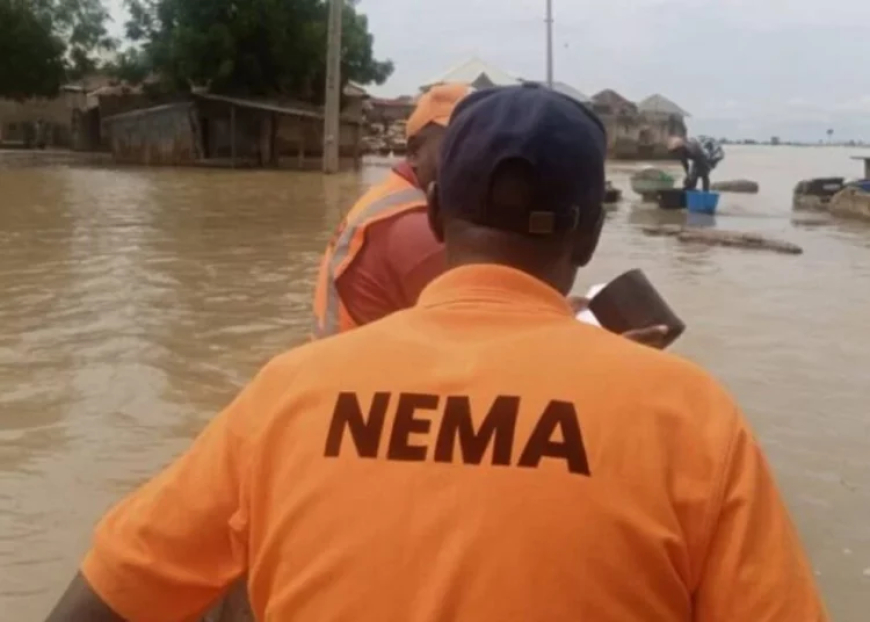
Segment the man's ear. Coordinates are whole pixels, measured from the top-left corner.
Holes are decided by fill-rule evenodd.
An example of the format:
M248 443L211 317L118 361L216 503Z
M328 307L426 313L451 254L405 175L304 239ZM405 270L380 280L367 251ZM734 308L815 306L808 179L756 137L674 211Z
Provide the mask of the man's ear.
M581 222L579 227L575 234L574 248L572 254L572 262L575 267L581 268L586 266L591 260L594 254L598 244L605 220L605 211L602 204L598 209L597 214L589 216L584 223L581 216Z
M419 135L415 135L408 139L406 146L406 151L404 157L405 161L414 169L417 165L419 160L420 148L420 144Z
M444 242L444 228L439 197L438 187L436 182L432 182L427 189L427 201L428 207L427 212L429 224L437 240L442 243Z

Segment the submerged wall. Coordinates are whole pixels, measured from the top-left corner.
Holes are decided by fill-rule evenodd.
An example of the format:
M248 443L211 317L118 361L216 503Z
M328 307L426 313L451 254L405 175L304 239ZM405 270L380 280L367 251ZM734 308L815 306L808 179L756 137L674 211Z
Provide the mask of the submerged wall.
M195 134L192 125L193 104L188 101L139 110L114 116L104 120L103 125L109 138L110 147L114 160L121 163L152 165L177 165L194 163L197 158Z

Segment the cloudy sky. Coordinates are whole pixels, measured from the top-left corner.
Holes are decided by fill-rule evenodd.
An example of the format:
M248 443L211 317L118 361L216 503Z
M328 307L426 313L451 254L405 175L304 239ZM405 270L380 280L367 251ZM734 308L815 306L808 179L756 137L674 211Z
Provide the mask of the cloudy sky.
M840 139L870 139L870 72L864 68L864 59L870 57L870 3L865 0L585 0L554 0L555 77L590 95L608 86L635 100L659 91L692 113L689 131L720 136L764 139L776 134L785 139L819 140L830 127ZM421 84L474 55L508 72L530 79L543 79L545 72L544 0L361 0L359 9L368 15L377 57L393 59L397 69L390 81L372 92L385 95L412 93Z

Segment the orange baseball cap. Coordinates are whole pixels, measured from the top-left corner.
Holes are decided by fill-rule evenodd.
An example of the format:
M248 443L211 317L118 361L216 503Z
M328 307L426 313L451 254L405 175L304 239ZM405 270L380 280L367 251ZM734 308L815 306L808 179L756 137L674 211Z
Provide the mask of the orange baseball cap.
M456 105L467 95L475 89L466 84L456 83L435 85L420 97L414 110L406 124L406 137L410 139L426 126L433 123L446 127L450 117Z

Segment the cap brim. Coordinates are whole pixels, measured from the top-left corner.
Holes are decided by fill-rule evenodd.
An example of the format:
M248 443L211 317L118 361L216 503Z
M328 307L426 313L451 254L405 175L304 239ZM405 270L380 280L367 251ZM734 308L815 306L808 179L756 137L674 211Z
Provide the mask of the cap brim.
M408 131L406 137L409 139L418 134L426 127L433 124L443 127L447 127L448 123L449 123L450 115L443 115L445 116L440 116L430 119L424 124L417 128L412 131Z

